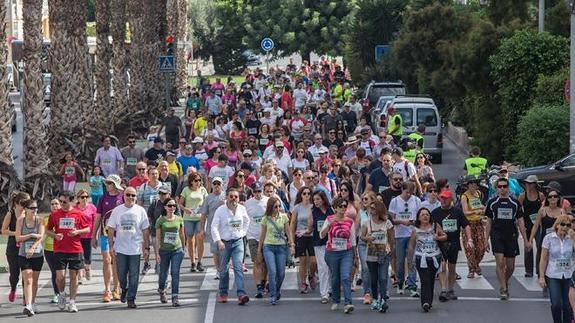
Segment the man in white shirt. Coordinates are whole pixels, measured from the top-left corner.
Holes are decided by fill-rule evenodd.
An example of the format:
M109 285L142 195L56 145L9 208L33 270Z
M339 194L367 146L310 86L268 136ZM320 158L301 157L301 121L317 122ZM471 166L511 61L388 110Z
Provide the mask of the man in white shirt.
M304 83L300 82L297 84L297 88L293 91L293 96L295 103L295 111L300 112L302 108L306 103L309 97L308 94L304 88L303 90L303 84Z
M278 139L274 144L274 153L266 160L271 160L275 162L276 166L286 174L291 174L292 167L292 163L289 154L285 153L284 143Z
M220 258L221 262L219 270L220 279L219 288L218 302L223 303L227 303L228 299L229 279L229 263L231 258L233 264L235 284L237 291L238 301L238 305L243 305L249 302L249 298L244 289L244 279L242 267L242 263L244 251L244 246L243 239L246 235L248 231L250 223L250 219L244 206L239 203L239 194L238 190L234 188L229 188L227 195L227 199L226 203L218 208L215 212L211 227L212 238L217 245L220 252Z
M415 182L417 188L417 192L421 192L421 186L418 178L416 169L413 163L409 162L408 160L403 157L403 150L399 147L397 147L392 150L392 158L394 162L393 171L401 173L403 177L403 181L406 182L410 180Z
M319 159L320 156L319 151L323 149L328 149L322 143L322 138L321 134L316 134L314 137L314 144L308 148L308 150L312 155L314 159L314 161L318 159Z
M218 158L218 164L212 167L208 175L210 185L207 190L210 190L212 181L215 177L220 177L223 181L223 186L224 188L228 187L228 179L233 175L234 171L232 167L228 166L228 157L222 153Z
M128 308L132 309L136 308L135 300L137 292L139 279L140 259L143 251L144 257L149 257L150 241L149 221L146 212L144 208L136 204L136 198L137 194L135 188L127 187L124 193L124 204L117 206L112 212L107 225L108 230L109 248L115 256L121 289L121 301L124 303L127 299Z
M253 186L253 190L254 196L246 201L244 204L250 218L250 225L247 233L248 245L251 258L254 263L253 270L253 276L257 286L256 298L262 298L264 292L265 282L267 274L267 269L261 257L257 257L258 252L257 251L260 234L260 223L263 218L269 198L263 194L263 185L257 181Z
M272 103L271 116L274 120L274 123L277 119L278 118L283 118L284 112L284 111L279 105L279 100L277 99L273 99Z

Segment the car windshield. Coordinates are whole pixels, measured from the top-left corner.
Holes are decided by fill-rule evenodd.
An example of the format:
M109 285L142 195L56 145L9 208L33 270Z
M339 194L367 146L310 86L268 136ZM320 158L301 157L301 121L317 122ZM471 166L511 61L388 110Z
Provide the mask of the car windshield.
M409 108L396 108L397 112L401 115L404 127L409 127L413 126L413 109Z
M570 167L575 166L575 154L574 154L572 155L571 155L566 158L561 162L561 166L564 167Z
M386 105L389 102L394 98L392 97L384 97L386 98L382 98L379 100L376 108L382 110Z
M430 127L434 127L438 125L438 121L436 113L434 109L428 108L420 108L418 109L417 110L417 123L418 125L423 123L425 126Z
M370 102L376 103L378 99L382 96L390 96L401 95L405 94L405 85L373 85L369 91L368 98Z

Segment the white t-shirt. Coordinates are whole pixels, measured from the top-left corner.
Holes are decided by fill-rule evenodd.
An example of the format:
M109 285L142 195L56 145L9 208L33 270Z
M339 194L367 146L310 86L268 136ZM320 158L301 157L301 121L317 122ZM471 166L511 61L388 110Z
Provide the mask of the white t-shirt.
M393 167L393 171L396 171L401 173L403 177L403 181L407 181L411 178L416 175L416 169L414 165L410 162L406 160L402 160L404 161L394 163ZM406 166L407 168L407 173L406 170ZM407 167L406 165L407 162Z
M234 171L232 167L228 166L220 167L217 165L211 168L208 176L210 180L214 178L215 177L221 177L224 182L222 183L224 188L227 187L228 183L228 179L233 175Z
M422 208L427 208L430 212L437 208L441 206L441 204L439 200L435 201L435 203L432 203L428 200L424 201L423 201L420 206L420 210Z
M262 200L258 200L255 198L251 198L246 201L244 205L246 209L247 213L250 218L250 223L247 234L247 239L252 239L259 240L260 234L260 225L266 210L267 203L269 199L267 196L262 196Z
M304 158L303 161L299 161L296 159L292 159L292 164L294 169L297 169L306 170L310 168L310 165L308 160Z
M403 200L400 196L395 197L391 200L389 208L389 212L392 213L395 219L407 220L411 220L415 221L417 213L420 208L421 202L419 198L412 195L407 202ZM411 226L400 224L399 225L395 225L394 229L396 238L403 238L411 236Z
M274 154L267 159L269 160L273 160L278 168L280 169L287 174L289 174L289 168L293 167L292 166L292 163L290 157L285 153L283 153L281 157L282 158L278 158L276 154Z
M114 240L114 250L118 253L126 255L138 255L142 254L143 231L149 228L150 224L146 212L144 208L136 204L129 208L124 205L126 204L122 204L113 209L107 224L107 227L114 229L116 233Z

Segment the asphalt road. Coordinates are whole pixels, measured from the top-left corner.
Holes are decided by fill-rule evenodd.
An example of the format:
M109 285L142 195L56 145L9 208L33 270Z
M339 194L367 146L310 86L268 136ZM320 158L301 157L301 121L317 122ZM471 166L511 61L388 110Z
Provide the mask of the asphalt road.
M362 295L360 288L353 295L356 309L351 316L344 315L342 311L331 312L328 305L320 305L318 291L305 295L298 293L297 273L295 269L288 269L281 300L278 306L269 305L268 299L258 300L253 299L244 307L238 307L232 297L227 305L216 303L217 284L211 259L203 260L208 270L204 273L189 273L189 260L185 260L182 267L180 297L183 307L173 308L168 304L160 304L157 292L157 276L152 273L142 277L137 299L138 310L127 310L124 304L117 302L106 304L101 303L102 283L100 257L96 254L94 264L95 269L92 280L80 286L77 300L79 313L73 314L59 311L56 306L48 303L52 293L47 265L40 278L39 304L43 312L28 321L61 322L139 322L251 322L271 321L276 322L308 321L329 323L378 319L401 322L492 322L534 322L551 322L548 299L544 298L535 278L524 278L523 258L518 256L516 274L511 278L510 287L511 300L505 301L498 300L498 287L492 255L487 255L482 263L484 275L480 278L466 279L465 257L461 253L457 271L464 278L456 283L456 291L460 300L440 304L435 298L433 310L426 314L421 312L418 299L398 295L390 289L390 310L384 314L373 312L359 301ZM448 177L452 183L458 178L463 162L463 157L450 141L445 142L444 164L434 166L437 177ZM7 303L8 274L0 274L0 322L13 322L17 319L23 319L20 294L15 303ZM246 275L246 288L250 296L254 295L255 287L250 270ZM251 262L248 257L247 264L251 269ZM229 296L236 294L232 289Z

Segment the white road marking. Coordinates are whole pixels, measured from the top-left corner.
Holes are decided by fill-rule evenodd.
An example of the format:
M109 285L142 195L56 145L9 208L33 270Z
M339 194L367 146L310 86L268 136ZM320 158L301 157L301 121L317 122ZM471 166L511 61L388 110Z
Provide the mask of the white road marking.
M467 278L468 272L468 266L459 266L456 270L459 275L461 276L461 280L458 280L457 283L461 289L468 290L466 289L483 290L494 290L494 288L489 282L489 281L482 276L475 275L475 278Z
M209 295L205 318L204 323L213 323L214 319L215 310L216 302L216 293L212 291Z
M535 275L532 277L524 277L525 272L525 268L523 267L519 267L521 268L515 268L515 270L513 274L513 276L526 290L531 291L537 291L541 292L542 290L541 286L539 285L537 275Z

